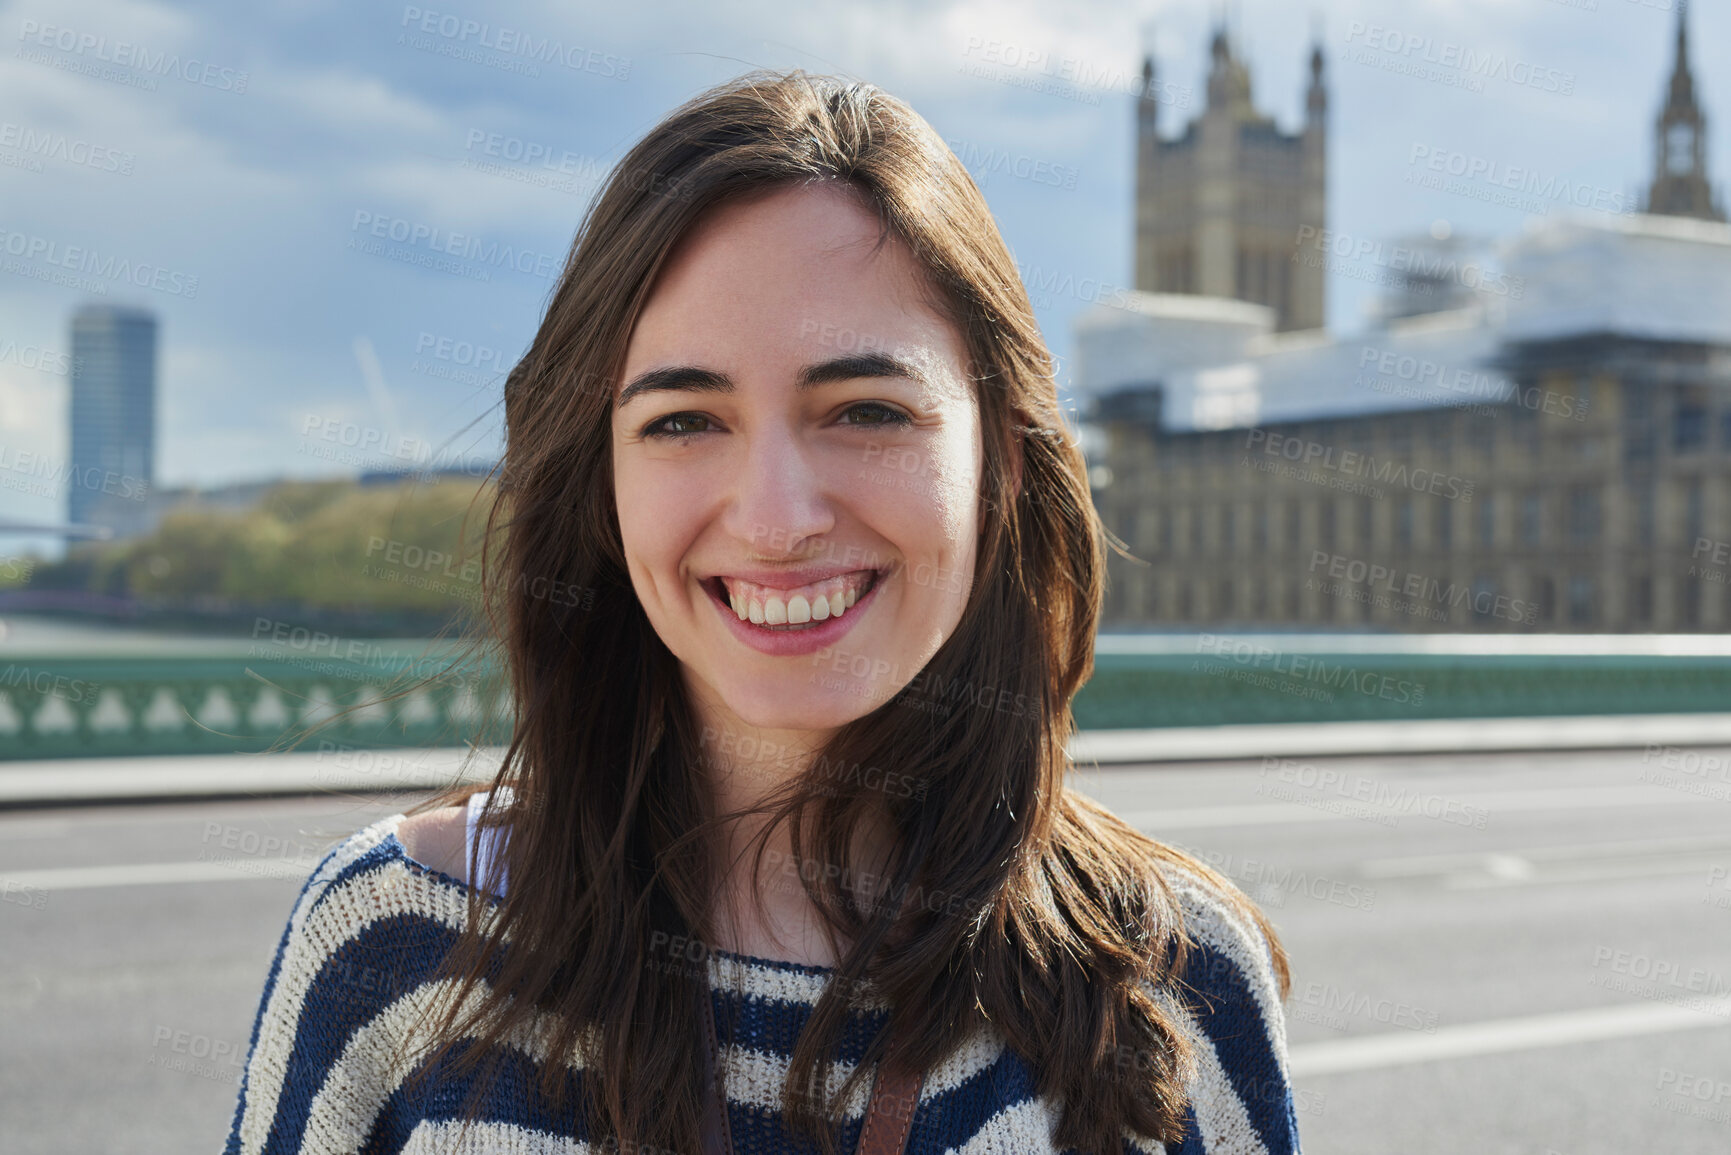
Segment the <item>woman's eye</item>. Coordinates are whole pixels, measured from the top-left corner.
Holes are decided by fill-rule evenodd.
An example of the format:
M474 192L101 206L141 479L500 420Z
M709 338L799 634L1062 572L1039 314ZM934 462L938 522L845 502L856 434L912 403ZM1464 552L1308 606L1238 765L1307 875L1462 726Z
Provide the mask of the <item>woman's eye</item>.
M665 437L680 438L708 431L710 419L700 414L690 413L679 413L660 418L647 425L641 433L646 437Z
M862 421L844 421L844 424L872 426L896 426L910 424L910 418L899 410L874 401L851 406L846 412L845 416L850 417L863 413L867 419Z

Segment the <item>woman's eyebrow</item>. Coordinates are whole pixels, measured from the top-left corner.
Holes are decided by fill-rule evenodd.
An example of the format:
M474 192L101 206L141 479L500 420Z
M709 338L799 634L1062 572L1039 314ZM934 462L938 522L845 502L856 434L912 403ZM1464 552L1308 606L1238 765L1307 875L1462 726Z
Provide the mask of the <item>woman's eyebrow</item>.
M870 352L839 357L803 366L796 378L796 389L807 390L826 384L869 378L906 378L921 386L929 385L927 374L912 362L887 353ZM622 388L615 407L622 407L640 395L660 391L732 392L736 386L733 379L723 372L694 366L675 366L649 370L639 375Z

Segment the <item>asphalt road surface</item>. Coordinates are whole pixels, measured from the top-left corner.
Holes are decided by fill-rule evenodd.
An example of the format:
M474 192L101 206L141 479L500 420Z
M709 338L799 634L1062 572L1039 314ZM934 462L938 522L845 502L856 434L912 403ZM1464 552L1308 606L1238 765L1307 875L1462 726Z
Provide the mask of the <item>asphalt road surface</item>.
M1201 854L1258 901L1274 922L1293 960L1287 1022L1304 1148L1310 1155L1381 1155L1471 1151L1479 1155L1731 1153L1731 768L1731 751L1633 752L1318 759L1112 769L1084 774L1078 784L1157 837ZM322 798L0 812L0 1149L9 1154L217 1152L225 1141L261 985L299 884L328 843L415 800Z

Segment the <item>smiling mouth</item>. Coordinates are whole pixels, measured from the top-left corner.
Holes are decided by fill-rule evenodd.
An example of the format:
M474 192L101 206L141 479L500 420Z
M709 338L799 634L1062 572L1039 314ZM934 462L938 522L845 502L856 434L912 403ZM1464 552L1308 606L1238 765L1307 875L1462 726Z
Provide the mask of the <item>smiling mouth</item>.
M881 575L876 569L864 569L791 589L776 589L725 576L705 579L701 584L723 609L735 614L739 620L769 631L794 632L812 628L830 619L844 616L857 602L874 588Z

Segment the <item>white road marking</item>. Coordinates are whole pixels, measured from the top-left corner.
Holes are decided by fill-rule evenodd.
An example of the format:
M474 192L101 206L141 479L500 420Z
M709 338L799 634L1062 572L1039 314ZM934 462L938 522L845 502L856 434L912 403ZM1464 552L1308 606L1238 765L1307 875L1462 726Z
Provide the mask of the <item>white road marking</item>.
M1716 1026L1725 1027L1731 1015L1731 997L1695 999L1693 1007L1660 1003L1628 1005L1488 1021L1441 1028L1430 1034L1406 1031L1295 1046L1288 1051L1292 1075L1298 1078L1354 1072L1399 1065L1446 1060Z
M1665 838L1557 845L1489 852L1425 855L1370 860L1359 864L1359 874L1368 879L1439 877L1447 889L1476 889L1520 885L1641 878L1706 871L1731 853L1731 840L1723 836L1690 836Z
M1216 827L1279 825L1335 821L1364 821L1377 817L1425 818L1421 813L1408 813L1318 791L1316 801L1354 805L1355 813L1341 813L1295 802L1209 806L1124 812L1119 816L1132 825L1147 832ZM1663 794L1651 787L1576 787L1567 792L1547 790L1517 790L1448 795L1451 799L1488 811L1487 823L1494 822L1498 813L1648 806L1698 806L1698 799L1674 792ZM1417 783L1405 786L1417 796L1428 796L1433 792Z
M127 864L12 871L0 871L0 885L8 888L53 891L143 885L236 881L272 881L308 877L318 862L312 859L259 858L255 860L218 860L165 863Z

